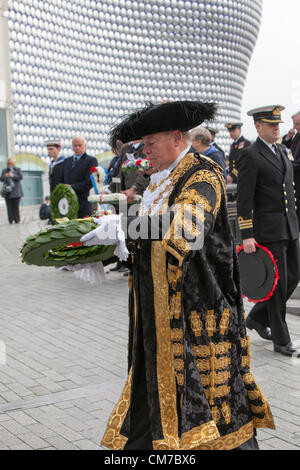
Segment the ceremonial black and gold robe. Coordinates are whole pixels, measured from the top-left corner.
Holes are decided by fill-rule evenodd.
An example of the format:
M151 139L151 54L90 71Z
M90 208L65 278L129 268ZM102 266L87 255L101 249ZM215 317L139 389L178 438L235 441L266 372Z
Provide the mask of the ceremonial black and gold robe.
M102 442L103 446L115 450L124 448L128 439L138 438L139 428L148 427L153 450L234 449L251 438L255 428L264 427L274 428L273 418L267 402L255 381L250 368L249 343L246 332L239 273L232 234L227 217L224 181L220 168L210 160L195 154L187 154L171 174L172 186L160 213L152 218L162 219L165 213L175 205L177 209L172 211L171 227L155 240L139 239L131 243L132 273L129 301L130 326L129 331L128 377L122 394L110 417ZM204 222L204 243L201 249L194 249L188 232L195 228L195 236L199 235L195 222L198 217ZM180 208L187 205L189 216L185 233L179 236Z

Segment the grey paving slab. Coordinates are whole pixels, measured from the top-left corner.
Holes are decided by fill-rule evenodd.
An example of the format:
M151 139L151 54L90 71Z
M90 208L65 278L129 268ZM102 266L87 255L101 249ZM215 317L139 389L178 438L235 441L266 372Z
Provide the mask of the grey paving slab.
M99 287L92 286L77 279L73 273L58 270L25 265L20 262L18 251L27 236L40 230L43 225L37 218L36 208L24 211L23 222L19 225L8 225L3 210L0 206L0 257L1 261L0 278L1 291L0 314L0 345L5 346L5 362L0 354L0 449L74 449L78 450L103 449L99 444L111 411L122 390L126 374L128 314L127 309L127 278L118 273L109 273L105 284ZM266 450L300 450L300 362L274 353L270 343L259 338L255 332L250 331L252 369L259 384L270 403L275 418L276 430L263 429L258 431L259 448ZM300 317L288 314L287 318L293 341L300 341ZM252 304L245 302L245 312L249 312Z

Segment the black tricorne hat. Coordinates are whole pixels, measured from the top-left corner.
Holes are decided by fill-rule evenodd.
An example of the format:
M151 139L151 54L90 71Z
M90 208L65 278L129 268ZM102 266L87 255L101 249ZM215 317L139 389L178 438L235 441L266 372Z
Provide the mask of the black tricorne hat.
M187 131L196 127L205 121L213 119L216 112L217 108L215 103L205 103L198 101L172 101L159 104L155 104L148 102L144 108L140 109L125 117L122 122L114 126L110 132L110 143L113 147L115 140L120 140L124 143L130 142L135 140L139 140L144 136L160 132L165 132L175 130L179 130L183 132Z
M271 252L266 248L256 243L256 252L249 254L245 253L243 245L239 246L237 250L243 295L248 298L248 300L255 303L265 301L269 299L272 296L277 284L279 278L277 264Z

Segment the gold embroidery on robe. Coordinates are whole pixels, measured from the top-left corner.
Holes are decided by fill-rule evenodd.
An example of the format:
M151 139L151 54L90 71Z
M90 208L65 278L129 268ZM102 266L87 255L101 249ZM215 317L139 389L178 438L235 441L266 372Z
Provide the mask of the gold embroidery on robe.
M224 183L223 184L224 179L222 176L221 181L215 174L208 170L201 170L198 172L194 173L191 177L187 182L183 190L195 183L202 183L204 182L210 185L214 189L216 196L216 203L213 212L215 218L220 208L222 196L222 187L223 185L223 190L226 194Z
M172 346L173 354L176 356L182 356L184 351L183 344L179 343L173 343Z
M209 337L213 336L213 335L216 330L216 320L214 312L214 310L208 310L207 313L206 317L205 326L206 329Z
M163 436L163 440L153 441L153 446L154 450L174 449L179 449L178 425L177 404L177 395L175 377L175 371L172 365L173 361L170 321L168 301L168 293L169 287L166 272L166 260L165 251L160 242L152 242L151 253L151 265L153 281L154 295L155 323L160 326L156 329L157 341L157 374L158 392Z
M193 349L195 356L201 357L205 357L209 356L210 352L210 350L209 346L205 345L199 345L197 346L193 346ZM231 348L231 343L229 342L221 342L219 343L215 343L215 348L217 356L218 355L227 353Z
M202 335L203 325L199 315L197 312L198 311L193 311L192 310L190 319L191 327L191 328L195 336L200 336Z
M219 329L221 334L224 335L226 330L228 329L230 317L230 312L229 308L225 308L223 311L219 325Z
M230 377L230 373L229 371L217 372L214 371L209 374L210 375L200 374L201 378L202 385L205 387L208 386L213 386L213 384L218 385L225 384L223 383L227 382Z
M220 420L220 412L218 408L219 407L212 407L211 411L213 419L216 424L218 424Z
M224 402L222 405L222 414L224 418L226 424L229 424L231 421L231 413L230 406L226 403Z
M168 265L167 273L168 281L173 290L175 290L178 281L181 277L182 273L182 271L180 268L180 267L169 264Z
M173 328L172 330L171 328L171 337L172 341L177 342L182 341L183 339L183 333L182 329L177 328Z
M170 318L172 318L179 319L181 315L181 294L180 292L176 292L175 294L171 296L169 306Z
M207 198L204 196L200 194L194 189L188 189L190 190L185 189L187 190L183 190L179 197L176 198L175 201L176 204L182 202L189 205L194 205L202 207L205 211L210 212L211 212L212 208Z
M254 432L253 427L252 421L242 427L237 431L221 437L214 441L199 445L195 450L230 450L234 449L238 447L242 444L247 441L252 437Z
M118 450L122 450L127 442L127 438L121 435L120 432L124 419L128 411L130 402L132 372L131 368L122 393L122 394L109 419L106 430L101 442L101 445L110 449Z

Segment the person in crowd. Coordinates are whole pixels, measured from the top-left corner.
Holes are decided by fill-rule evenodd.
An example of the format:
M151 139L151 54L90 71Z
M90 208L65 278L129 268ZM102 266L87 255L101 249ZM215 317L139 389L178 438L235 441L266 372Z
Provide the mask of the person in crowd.
M109 188L112 192L121 192L126 194L128 204L132 203L136 194L142 194L148 184L149 180L148 176L141 175L137 171L133 171L126 173L122 172L122 165L126 160L131 159L137 160L145 157L143 150L144 145L141 140L137 140L125 145L123 145L118 162L116 164L113 177L112 182ZM127 276L129 271L125 263L118 261L114 267L110 268L110 271L117 271Z
M126 173L122 172L122 165L126 160L131 159L138 160L136 159L144 158L143 151L143 143L140 141L134 141L136 142L131 142L123 146L120 153L119 159L116 161L112 175L112 181L109 187L109 190L114 193L118 193L130 189L133 184L134 184L137 177L137 172L130 172ZM113 144L116 145L117 143Z
M294 160L292 162L294 170L294 177L297 205L296 209L298 220L300 226L300 111L295 114L292 117L293 124L293 128L288 132L288 134L283 137L282 142L291 152Z
M237 163L239 156L243 150L249 146L252 143L242 135L242 130L243 122L231 122L226 124L226 128L227 128L231 138L233 141L231 145L228 158L229 158L229 168L227 178L227 183L231 184L233 183L237 183L237 178L238 174L237 169Z
M227 176L229 172L229 167L230 163L229 158L225 158L226 173ZM226 180L227 182L227 177Z
M78 216L80 218L91 215L93 210L92 205L88 200L89 192L92 187L92 184L90 176L90 171L91 167L98 167L98 162L96 158L87 154L86 151L86 144L85 139L81 136L75 136L72 140L72 146L74 153L74 155L64 160L62 164L62 168L60 182L71 186L75 192L78 198L79 207Z
M192 135L192 144L195 149L200 153L216 162L222 169L224 178L226 182L226 169L225 162L223 156L219 150L211 143L211 135L208 129L200 128L192 132L191 137Z
M144 145L142 141L135 141L128 146L124 148L125 160L132 159L136 160L145 158L143 151ZM137 188L135 184L137 179L140 174L136 171L126 172L121 172L121 192L128 190L134 186ZM148 179L145 184L144 189L146 188Z
M136 179L134 183L129 189L122 191L127 196L127 200L129 204L133 203L134 201L135 196L138 195L142 196L150 181L150 176L157 170L151 169L150 170L140 171L140 169L137 173Z
M124 145L121 141L117 141L115 144L114 148L112 148L112 150L115 155L112 159L109 165L107 170L108 172L106 183L108 185L110 185L112 183L112 179L115 173L115 168L119 160L121 153L121 151Z
M39 216L41 220L48 220L48 224L52 224L50 210L50 203L51 199L50 196L46 196L44 201L41 205L39 211Z
M242 152L238 162L237 205L238 219L245 252L249 254L256 252L256 243L267 248L272 254L277 263L279 279L273 294L270 299L256 304L249 313L246 322L247 328L256 330L262 338L272 341L274 351L287 356L296 356L300 354L298 350L292 344L286 319L286 303L299 282L300 274L299 241L299 227L295 207L293 172L292 164L287 155L286 148L282 145L277 143L280 134L281 112L285 107L278 105L270 105L249 111L248 115L253 117L258 137L256 142Z
M56 186L60 183L61 179L62 164L64 160L64 156L60 155L61 149L61 145L60 141L56 140L47 140L46 143L48 155L51 159L49 167L49 179L50 193L51 195Z
M105 217L98 221L98 227L81 238L86 245L117 244L121 256L127 256L132 272L129 302L129 318L128 377L121 397L111 415L101 445L113 450L203 450L258 449L254 430L259 427L274 427L271 411L250 369L249 343L247 339L238 265L234 243L227 216L225 183L221 169L215 162L196 153L190 153L190 137L188 131L213 118L216 111L215 104L196 101L176 101L155 105L150 103L143 109L133 113L112 130L112 138L126 142L143 138L144 152L157 171L151 177L141 203L139 215L135 217L116 215ZM125 236L130 254L123 248Z
M3 183L1 194L5 199L7 210L8 220L11 225L14 221L17 225L20 221L20 213L19 209L20 201L23 195L23 190L21 181L23 177L21 169L18 167L16 167L16 162L14 158L7 158L7 167L2 170L1 178L0 179Z
M218 132L218 131L215 127L211 126L207 126L206 129L210 132L211 138L211 142L209 143L213 144L216 149L220 151L225 162L226 156L224 150L217 144L216 140L216 136Z

